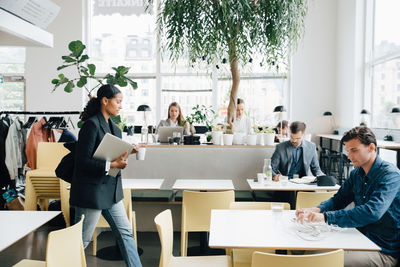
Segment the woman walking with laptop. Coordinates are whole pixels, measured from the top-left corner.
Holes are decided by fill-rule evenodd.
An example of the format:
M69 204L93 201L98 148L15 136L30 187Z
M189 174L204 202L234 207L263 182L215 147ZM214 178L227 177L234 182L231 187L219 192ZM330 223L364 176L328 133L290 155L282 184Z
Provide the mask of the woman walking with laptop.
M75 165L73 179L71 185L70 203L75 209L75 221L79 220L84 213L85 217L83 224L83 242L85 249L90 242L95 228L101 214L107 220L117 241L122 256L128 267L142 267L133 237L132 228L127 216L122 200L123 196L121 174L120 170L115 177L108 175L108 171L112 168L124 169L127 165L127 152L115 160L111 162L105 160L94 158L93 155L100 143L106 133L122 138L121 130L110 119L110 115L117 116L122 106L123 97L121 91L114 86L106 84L100 87L97 93L97 97L92 98L87 104L80 118L84 123L79 133L78 141L75 154Z

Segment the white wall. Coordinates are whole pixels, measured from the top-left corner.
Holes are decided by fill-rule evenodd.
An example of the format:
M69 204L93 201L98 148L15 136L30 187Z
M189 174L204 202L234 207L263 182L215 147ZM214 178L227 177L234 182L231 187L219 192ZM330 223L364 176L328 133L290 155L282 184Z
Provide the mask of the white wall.
M303 39L300 43L298 49L292 57L291 81L291 121L297 120L304 121L307 125L307 131L310 133L318 133L331 131L329 118L321 116L326 110L336 114L336 53L337 1L335 0L310 0L308 12L305 22L305 34Z
M65 93L62 88L58 88L55 93L51 93L53 87L51 83L52 79L57 78L58 72L56 69L62 62L61 56L69 54L68 49L68 43L72 40L82 40L83 36L83 26L82 22L83 10L83 1L79 0L70 0L66 1L60 0L52 0L61 7L61 10L56 18L46 30L54 35L54 48L34 48L30 47L26 49L26 63L25 67L26 89L26 110L31 111L80 111L82 108L82 89L76 89L73 93L69 94ZM76 71L65 71L64 74L69 77L77 77Z
M341 127L350 128L360 124L360 113L362 108L364 80L363 81L364 67L363 63L364 59L364 1L356 0L340 0L338 3L338 16L337 39L337 84L337 120Z

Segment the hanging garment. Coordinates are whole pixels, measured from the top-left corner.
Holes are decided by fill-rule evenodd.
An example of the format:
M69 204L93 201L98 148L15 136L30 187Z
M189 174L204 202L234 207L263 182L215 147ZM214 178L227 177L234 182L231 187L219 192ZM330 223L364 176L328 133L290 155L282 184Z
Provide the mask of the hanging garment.
M11 125L9 129L5 143L6 150L5 157L5 163L7 167L11 180L13 180L18 177L19 173L21 173L23 167L26 162L25 150L26 140L26 129L22 127L23 123L17 117Z
M55 142L55 136L53 130L49 128L43 128L43 125L47 123L46 122L43 117L41 120L33 124L32 128L29 135L26 146L27 166L32 169L36 169L37 146L39 142Z
M10 125L12 121L9 117L5 117L0 119L0 189L9 185L11 180L8 171L7 167L5 163L5 140L8 133L8 130Z

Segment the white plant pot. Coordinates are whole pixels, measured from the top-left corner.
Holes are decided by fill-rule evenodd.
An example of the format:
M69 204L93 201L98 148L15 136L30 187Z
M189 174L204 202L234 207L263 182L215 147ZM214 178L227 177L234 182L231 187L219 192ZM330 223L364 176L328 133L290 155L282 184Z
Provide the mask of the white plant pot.
M274 145L274 143L275 133L264 133L264 144L267 145Z
M264 145L264 138L263 133L257 133L257 145Z
M223 141L224 145L232 145L233 141L233 134L223 134Z
M216 132L212 132L212 141L214 145L221 145L222 138L223 132L221 131L214 131Z
M243 145L244 143L244 137L247 136L243 133L234 133L233 138L233 144L238 145Z
M257 143L257 135L255 134L249 134L251 135L247 135L247 145L256 145Z

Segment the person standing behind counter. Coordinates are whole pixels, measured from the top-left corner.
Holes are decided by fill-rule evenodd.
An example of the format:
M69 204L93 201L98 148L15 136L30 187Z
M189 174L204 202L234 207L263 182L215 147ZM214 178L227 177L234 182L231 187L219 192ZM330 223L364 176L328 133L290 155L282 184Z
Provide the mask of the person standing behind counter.
M75 154L75 165L73 179L71 185L70 205L75 208L75 222L79 221L83 213L85 215L82 234L84 247L86 248L90 242L95 228L101 214L109 224L116 239L122 256L128 267L142 267L133 237L131 223L128 219L123 202L123 192L122 187L121 172L115 177L109 176L107 171L111 168L116 168L123 169L127 166L126 153L115 160L111 162L105 160L93 158L93 155L106 133L122 138L121 130L110 119L110 115L117 116L122 106L122 95L119 89L112 85L107 84L100 87L97 93L97 97L90 99L81 115L80 119L84 122L79 134Z
M182 113L180 105L176 102L172 102L169 106L168 111L168 118L165 120L161 120L158 125L156 130L156 134L157 134L160 127L165 127L165 126L169 127L180 126L184 127L184 131L183 134L186 135L190 135L191 131L194 133L195 131L193 126L192 126L187 122L186 122Z
M234 125L234 132L237 133L241 133L250 134L252 130L252 126L250 118L248 117L244 114L245 104L244 100L240 98L237 99L236 119Z

